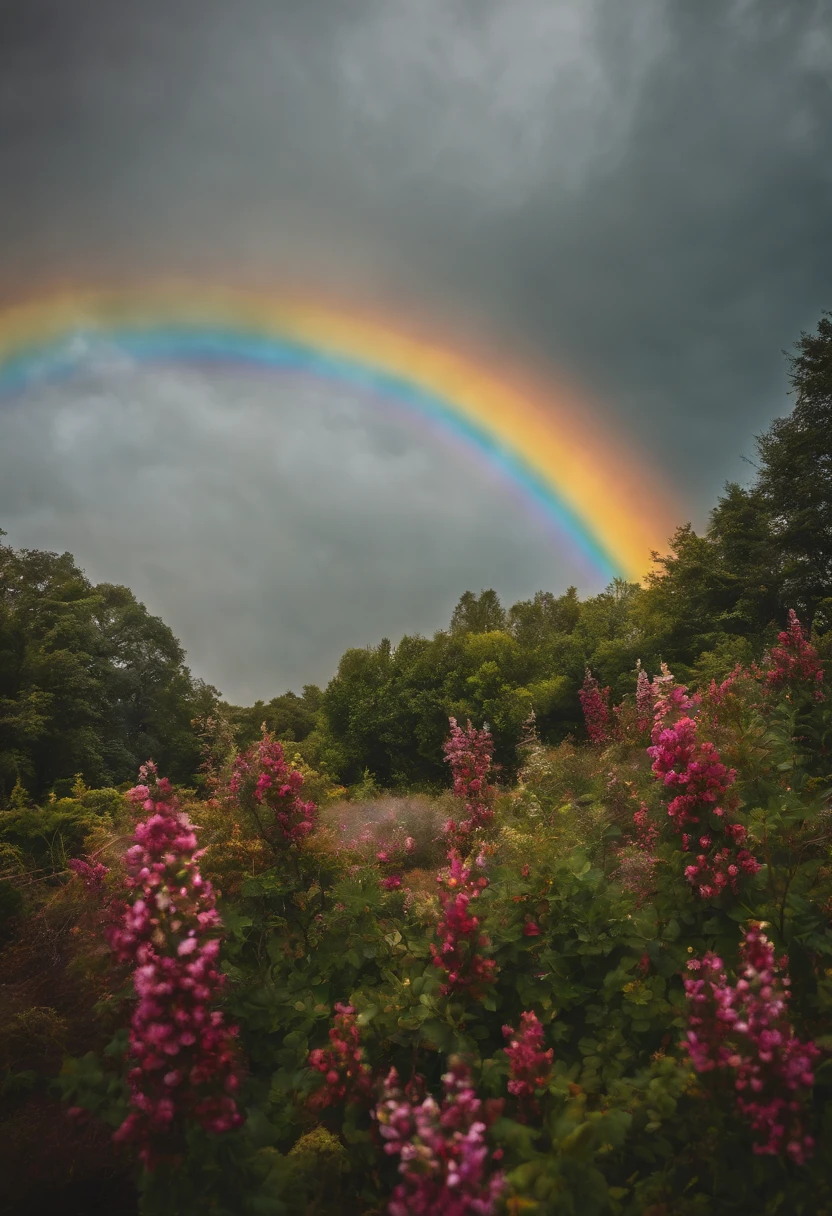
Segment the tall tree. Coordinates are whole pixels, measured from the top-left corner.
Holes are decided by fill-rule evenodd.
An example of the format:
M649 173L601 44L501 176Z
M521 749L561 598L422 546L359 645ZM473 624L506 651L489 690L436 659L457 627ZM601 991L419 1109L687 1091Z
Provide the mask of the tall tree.
M469 590L463 593L452 615L451 626L451 633L480 632L506 629L506 615L496 592L492 589L481 591L479 597Z
M790 379L797 403L789 416L775 421L767 433L757 439L761 465L757 485L769 515L780 556L781 601L783 608L794 607L809 625L820 601L832 595L832 313L824 313L814 334L803 333L790 360Z

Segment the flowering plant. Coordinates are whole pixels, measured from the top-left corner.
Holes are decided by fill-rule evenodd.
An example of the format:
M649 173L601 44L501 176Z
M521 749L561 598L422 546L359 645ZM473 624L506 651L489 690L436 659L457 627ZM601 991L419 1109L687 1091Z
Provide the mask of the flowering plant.
M821 1053L814 1043L799 1041L787 1016L790 980L783 970L785 959L776 960L773 947L759 923L746 930L740 950L739 977L733 986L728 982L721 958L711 953L687 963L692 976L684 982L689 1011L686 1047L697 1073L711 1073L721 1069L733 1075L737 1109L749 1122L755 1137L754 1147L756 1154L784 1154L797 1164L804 1164L813 1153L814 1139L807 1129L806 1093L814 1084L814 1065Z
M466 989L475 999L494 981L496 962L481 953L489 944L489 940L480 927L480 917L473 914L470 905L488 885L488 879L482 874L475 878L470 867L464 865L458 853L453 849L448 855L450 867L436 879L440 886L442 915L436 929L437 941L431 943L431 954L435 965L446 974L441 989L445 995Z
M493 741L490 731L473 727L470 719L464 729L459 726L455 718L450 717L450 735L443 748L446 760L452 769L454 796L464 803L465 817L458 823L452 819L444 826L450 840L456 840L462 848L473 832L486 826L493 818L493 789L488 782L488 776L491 768Z
M180 810L168 780L159 777L150 762L140 771L140 782L128 795L146 816L137 823L127 855L127 888L134 898L109 931L109 941L118 961L131 963L136 1000L130 1024L129 1051L132 1065L128 1073L131 1111L114 1135L118 1141L137 1143L144 1165L151 1167L170 1150L189 1119L216 1133L228 1131L243 1123L234 1097L240 1078L235 1027L226 1023L224 1012L213 1008L226 979L217 969L221 924L210 883L200 875L198 841L187 815Z
M402 1087L396 1070L392 1068L385 1079L381 1099L374 1111L386 1154L399 1157L400 1181L393 1191L387 1210L390 1216L430 1216L433 1212L445 1216L493 1216L505 1185L504 1175L491 1167L492 1152L486 1138L489 1117L493 1118L496 1110L487 1111L473 1087L468 1066L458 1058L452 1058L442 1080L444 1093L440 1101L429 1095L420 1101L409 1096Z
M253 816L263 837L278 851L297 845L313 830L317 812L315 804L301 799L300 792L304 782L303 773L287 764L281 743L264 732L262 739L237 757L234 762L229 784L229 793L232 804L242 806Z

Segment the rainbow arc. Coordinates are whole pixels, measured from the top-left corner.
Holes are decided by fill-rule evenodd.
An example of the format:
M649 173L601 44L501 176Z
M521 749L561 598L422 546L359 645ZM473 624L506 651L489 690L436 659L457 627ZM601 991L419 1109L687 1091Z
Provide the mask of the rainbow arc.
M624 438L601 426L589 403L561 386L535 381L515 370L450 348L445 342L396 330L383 320L298 299L270 298L252 293L179 287L129 291L75 291L49 295L0 310L0 395L19 394L39 382L70 376L82 366L97 341L138 361L240 364L342 385L407 410L458 437L495 467L555 524L556 529L605 580L621 576L638 582L649 566L651 549L661 548L681 513L652 470L631 453Z

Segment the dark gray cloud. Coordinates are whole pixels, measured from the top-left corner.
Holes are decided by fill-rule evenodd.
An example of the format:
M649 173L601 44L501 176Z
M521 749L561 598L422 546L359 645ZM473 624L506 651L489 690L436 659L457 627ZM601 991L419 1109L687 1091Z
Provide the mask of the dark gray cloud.
M628 433L645 463L665 470L700 526L725 477L745 477L755 435L788 406L782 349L832 300L832 0L784 4L779 0L474 0L150 0L131 6L96 0L8 0L0 9L0 276L8 295L39 281L169 272L278 286L296 278L489 342L495 351L568 372L593 391L610 423ZM74 548L97 577L127 580L171 619L201 674L240 691L325 676L345 644L440 624L463 587L495 584L508 598L539 585L557 589L580 575L509 499L479 472L442 444L347 398L304 401L303 410L331 439L298 441L296 479L277 478L262 464L210 504L198 465L217 459L208 437L225 411L238 424L239 462L257 427L252 383L110 368L98 389L69 384L25 405L52 437L45 450L17 410L0 413L0 461L0 515L15 541ZM60 417L91 426L91 402L117 399L158 438L171 425L179 496L166 554L154 543L151 519L111 509L132 456L103 407L83 475L61 465ZM275 575L240 557L250 512L269 514L292 517L293 591L274 620ZM240 575L236 592L208 580L189 520L211 511L219 553ZM210 658L228 645L214 626L232 602L251 639L233 653L237 671ZM333 612L322 607L315 555L326 556ZM261 387L291 431L288 390ZM453 497L453 524L437 508L438 485L465 487ZM353 445L357 465L341 484L330 465ZM189 457L185 435L198 417L205 429ZM84 504L72 533L62 495ZM344 416L361 419L331 440Z
M192 667L238 703L267 698L284 687L328 680L343 649L414 631L430 633L448 620L461 588L497 585L516 596L530 596L541 582L585 582L593 577L567 554L559 557L552 530L489 469L420 424L343 392L335 396L319 385L252 374L140 368L112 352L96 352L69 395L66 385L40 387L4 406L0 452L0 517L17 545L73 550L95 581L124 582L185 641Z

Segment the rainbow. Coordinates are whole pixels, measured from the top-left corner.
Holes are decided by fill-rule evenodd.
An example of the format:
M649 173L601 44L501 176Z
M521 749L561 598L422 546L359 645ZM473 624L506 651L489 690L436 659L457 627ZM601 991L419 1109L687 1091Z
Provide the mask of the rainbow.
M503 365L499 371L482 354L468 355L422 335L397 330L378 317L309 302L300 297L281 299L248 292L176 286L137 290L63 291L0 308L0 397L19 394L32 385L71 374L82 366L93 341L103 341L137 360L242 363L343 384L413 411L480 452L553 521L558 530L605 581L617 576L639 582L649 565L651 550L662 547L680 513L648 464L639 461L620 436L610 434L586 400L563 387L544 383Z

